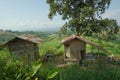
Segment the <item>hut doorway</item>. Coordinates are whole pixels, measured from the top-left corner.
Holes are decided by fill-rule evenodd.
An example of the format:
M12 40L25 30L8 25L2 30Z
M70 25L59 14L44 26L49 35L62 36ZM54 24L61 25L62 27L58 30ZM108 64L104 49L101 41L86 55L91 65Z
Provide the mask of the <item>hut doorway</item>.
M85 50L80 50L80 55L82 60L85 59Z
M70 46L67 46L66 53L66 58L70 58L71 57L70 54Z

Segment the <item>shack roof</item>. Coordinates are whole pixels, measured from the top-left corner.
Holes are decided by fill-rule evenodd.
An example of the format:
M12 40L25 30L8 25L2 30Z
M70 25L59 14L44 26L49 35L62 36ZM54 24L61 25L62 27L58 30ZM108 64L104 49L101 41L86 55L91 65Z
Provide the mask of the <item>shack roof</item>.
M20 36L15 36L18 38L31 42L35 43L39 43L42 42L42 39L37 37L37 36L29 34L25 34Z
M86 43L87 41L84 39L78 36L74 35L70 36L61 41L62 44L64 44L69 42L75 39L77 39L81 41Z
M73 36L70 36L61 41L62 44L65 44L75 39L77 39L87 44L89 44L96 47L97 48L105 52L109 53L111 52L109 52L102 47L93 42L87 40L81 37L75 35L71 35Z
M6 42L2 45L1 46L7 45L8 43L16 39L16 38L24 40L30 42L38 44L38 43L42 42L42 39L37 37L37 36L29 34L23 34L25 35L17 36L16 36L12 39Z

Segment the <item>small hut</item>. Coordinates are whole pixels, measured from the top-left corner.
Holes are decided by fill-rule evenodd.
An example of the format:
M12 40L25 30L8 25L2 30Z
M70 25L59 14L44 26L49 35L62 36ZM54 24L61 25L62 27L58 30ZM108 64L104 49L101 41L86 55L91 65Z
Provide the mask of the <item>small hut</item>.
M73 35L69 37L68 37L61 41L63 42L61 42L64 46L64 61L68 63L69 63L73 62L71 63L75 62L80 63L81 61L81 60L85 59L86 55L86 44L89 44L96 47L96 49L97 47L99 52L99 49L103 51L108 52L106 50L94 43L84 39L78 36Z
M16 59L23 61L23 62L28 64L35 61L39 58L39 52L37 44L41 42L43 40L33 35L27 34L24 35L20 36L16 36L12 39L4 44L4 46L7 46L9 50L11 55Z
M83 39L77 36L73 35L74 36L67 37L66 39L62 40L62 44L64 44L64 51L65 49L64 54L65 52L64 56L64 60L68 62L74 61L72 62L76 61L74 62L79 62L80 60L85 58L86 48L86 41Z

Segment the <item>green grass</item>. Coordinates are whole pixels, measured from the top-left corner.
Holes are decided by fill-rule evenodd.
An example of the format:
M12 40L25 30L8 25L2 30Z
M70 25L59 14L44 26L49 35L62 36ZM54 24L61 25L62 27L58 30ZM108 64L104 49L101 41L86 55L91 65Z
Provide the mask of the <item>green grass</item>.
M51 80L119 80L120 76L119 73L120 75L120 71L119 67L115 68L99 68L98 70L98 67L91 68L87 67L88 68L82 67L81 67L78 65L72 65L74 66L69 66L65 68L62 69L57 77Z
M120 48L119 50L120 46L120 42L118 42L119 39L120 40L119 36L120 38L120 33L116 35L116 37L117 35L116 40L111 40L107 41L103 40L98 40L97 38L87 37L85 37L89 40L90 40L99 45L105 49L111 53L109 54L110 53L105 53L108 55L113 54L117 57L120 57ZM90 52L92 48L92 46L88 45L87 44L87 48L88 52ZM94 52L96 53L97 52L97 48L94 48ZM118 40L117 40L117 39L118 39Z
M64 48L62 44L61 45L61 40L65 38L67 36L59 37L55 34L52 35L49 35L47 39L44 41L42 42L44 43L39 44L39 49L40 55L44 55L48 53L52 54L59 55L64 53ZM105 49L111 53L107 53L103 51L100 51L100 53L106 53L104 54L109 55L113 54L117 57L120 57L120 44L118 40L120 40L119 35L120 37L120 33L116 35L116 37L117 35L116 40L111 40L107 41L103 40L98 40L97 38L91 37L87 37L85 36L86 39L95 43L99 45ZM86 48L87 52L87 53L91 53L93 50L94 53L98 53L98 49L95 47L92 48L92 46L88 44L87 45L87 50Z
M109 63L105 63L105 61L101 61L101 63L97 63L97 62L94 64L91 63L89 64L86 63L87 66L74 65L65 67L60 70L58 75L51 79L52 80L119 80L120 78L120 61L113 62ZM22 64L21 61L17 61L15 60L11 57L9 52L7 48L0 48L0 80L25 80L25 78L29 77L32 71L32 65L29 66L27 65ZM45 39L42 43L38 45L39 47L40 56L42 56L46 54L49 54L60 55L64 53L64 48L62 44L61 45L61 40L65 38L67 36L64 36L60 37L59 35L55 34L50 35L46 34L45 33L43 37L43 39ZM95 43L101 46L105 49L109 51L112 55L112 52L115 56L120 58L120 33L117 33L119 34L113 36L113 38L106 40L101 40L101 41L96 38L98 37L91 37L85 36L87 40L91 41L91 40ZM56 68L56 65L53 63L44 63L46 64L42 64L40 68L32 78L31 76L31 80L35 80L35 78L38 78L38 80L48 80L47 77L48 73L55 68ZM91 45L87 45L87 52L90 53L92 52L92 49L93 49L93 53L91 54L98 54L98 49L94 47L92 48L92 46ZM3 36L3 40L1 39L2 41L6 41L9 36L6 36L0 35ZM100 54L107 55L111 55L102 51L100 51ZM44 34L39 33L40 35L39 36L43 35ZM5 38L7 39L4 39Z
M53 40L48 40L40 44L39 45L39 51L41 56L46 54L50 54L59 55L64 53L63 45L59 42L61 42L61 40L57 40L55 39Z
M102 64L105 62L103 62L99 64L91 64L91 66L87 66L89 67L77 65L65 67L66 68L61 69L58 75L52 79L50 80L119 80L120 78L120 65L119 61L117 62L113 62L112 65L106 64ZM20 63L22 62L20 62L12 59L12 58L9 53L8 49L0 48L0 80L24 80L31 72L31 66L27 66ZM63 38L64 40L65 36L61 37L57 36L58 35L54 35L56 34L48 36L42 43L38 45L39 47L40 56L42 56L46 54L49 54L60 55L64 53L64 48L62 44L60 43ZM109 51L115 55L115 56L120 58L120 33L116 35L116 40L110 40L106 41L102 40L100 42L97 38L89 37L85 37L89 40L91 40L97 44L101 46L105 49ZM50 71L56 67L54 64L55 63L48 63L46 64L42 64L42 65L38 71L34 76L33 78L38 78L38 80L47 80L47 75ZM91 45L87 45L87 52L90 53L92 52L92 47ZM98 50L97 48L93 47L93 54L97 54ZM102 51L99 52L102 54L109 55L111 54L105 53ZM16 78L20 76L20 78L18 79ZM102 67L99 66L101 65ZM108 65L110 66L105 66Z
M114 64L113 66L113 63L108 64L102 63L104 62L101 58L102 62L98 63L96 63L88 64L88 66L74 65L68 66L64 68L61 68L61 69L58 74L53 78L49 80L119 80L120 78L120 74L119 76L120 72L120 64ZM17 62L10 57L9 52L8 54L6 50L6 53L2 52L1 51L0 58L0 79L3 80L25 80L30 75L32 71L32 67L30 66L28 66L24 65L19 63L21 62ZM38 69L35 75L31 77L29 77L33 80L36 78L38 78L38 80L48 80L47 77L47 76L51 71L52 70L56 68L55 64L53 63L46 63L41 65L40 69Z

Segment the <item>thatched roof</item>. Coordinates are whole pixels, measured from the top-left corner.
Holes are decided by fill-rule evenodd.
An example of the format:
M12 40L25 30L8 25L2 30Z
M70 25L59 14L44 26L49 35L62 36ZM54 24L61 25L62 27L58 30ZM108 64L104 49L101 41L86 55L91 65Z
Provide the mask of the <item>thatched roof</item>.
M78 36L74 35L70 36L61 41L62 44L64 44L69 42L75 39L77 39L81 41L86 43L87 41L84 39Z
M15 36L18 38L31 42L35 43L39 43L42 42L42 39L37 37L37 36L29 34L25 34L21 36Z
M71 35L73 36L68 37L61 41L62 44L65 44L75 39L77 39L87 44L89 44L96 47L97 48L105 52L110 53L102 47L95 43L87 40L81 37L75 35Z
M38 43L42 42L42 39L37 37L37 36L29 34L23 34L25 35L17 36L16 36L12 39L6 42L2 45L1 46L7 45L8 43L16 39L16 38L24 40L30 42L38 44Z

